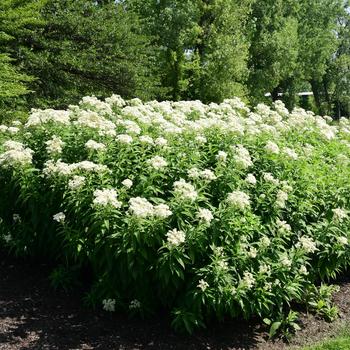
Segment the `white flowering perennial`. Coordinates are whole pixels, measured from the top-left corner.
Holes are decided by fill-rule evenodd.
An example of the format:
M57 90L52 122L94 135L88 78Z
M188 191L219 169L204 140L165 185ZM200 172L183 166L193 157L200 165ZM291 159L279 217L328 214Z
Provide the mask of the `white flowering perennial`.
M91 95L66 111L33 110L25 123L16 122L0 126L0 183L3 203L0 207L0 242L26 256L45 248L45 254L72 261L78 258L82 265L92 267L94 283L93 294L104 310L111 312L118 306L133 313L149 312L156 304L163 308L172 305L176 325L184 324L183 315L191 315L187 320L191 327L207 321L204 315L225 316L232 314L248 318L253 315L279 318L273 305L277 299L283 304L305 302L295 291L311 290L316 279L332 277L345 270L349 259L349 222L350 205L347 196L350 191L350 120L343 118L336 122L299 108L289 111L280 100L268 106L261 104L251 111L239 98L226 99L223 103L205 104L199 101L151 101L144 103L140 99L125 100L116 94L103 101ZM31 210L45 206L34 220L52 225L48 235L47 225L33 225ZM196 296L196 303L188 302L188 296ZM70 249L61 249L68 243ZM36 240L49 244L36 244Z
M312 238L306 236L302 236L299 240L296 245L296 247L302 249L307 253L313 253L318 250L316 243L317 242L314 242Z
M166 235L168 244L172 246L178 246L185 242L186 237L184 232L175 228L176 229L169 230Z
M205 280L201 279L198 284L197 286L203 293L209 286L209 285Z
M246 169L252 166L253 164L249 151L242 145L236 145L238 146L234 147L234 159L238 168L242 169Z
M348 218L348 214L347 211L341 208L334 208L336 209L332 209L333 215L334 220L340 222L341 222Z
M229 193L227 198L227 202L231 205L239 209L243 210L249 207L250 205L250 199L249 195L241 191L236 191Z
M71 190L75 190L80 188L85 184L86 178L83 176L74 175L73 178L68 181L68 188Z
M275 143L271 141L268 141L265 146L265 151L272 154L279 154L280 150L278 145Z
M100 190L98 189L94 191L93 196L94 194L93 204L97 206L109 206L109 205L115 208L121 208L122 204L122 202L118 201L117 197L117 193L116 190L112 189L104 189Z
M156 156L148 160L148 164L152 167L157 170L159 170L166 167L168 164L166 160L162 157L160 156Z
M0 154L0 166L7 167L11 166L15 167L18 166L23 167L21 166L31 165L34 151L26 147L21 143L14 141L10 140L4 143L5 152Z
M183 179L179 179L181 180L174 182L174 190L175 194L181 198L181 199L193 201L197 198L198 194L194 186L187 182Z
M116 301L115 299L105 299L102 301L103 309L104 310L108 312L113 312L115 311L115 307Z
M197 214L197 218L201 221L202 221L207 224L211 224L210 223L214 218L213 214L212 213L209 209L201 208L200 208Z
M62 141L61 138L54 135L51 140L46 141L45 144L47 145L46 149L49 154L60 154L62 151L63 147L65 144L66 143Z
M122 184L125 188L130 189L133 185L133 181L130 179L126 179L122 181Z
M153 216L154 212L154 207L146 198L138 197L134 197L136 198L131 198L129 201L129 209L130 213L136 217L141 218L145 218L151 216Z
M106 149L106 146L102 143L97 142L93 140L90 140L85 143L85 147L89 150L94 150L98 151Z
M64 213L62 212L60 212L54 215L53 216L53 220L58 222L60 223L64 223L66 217Z

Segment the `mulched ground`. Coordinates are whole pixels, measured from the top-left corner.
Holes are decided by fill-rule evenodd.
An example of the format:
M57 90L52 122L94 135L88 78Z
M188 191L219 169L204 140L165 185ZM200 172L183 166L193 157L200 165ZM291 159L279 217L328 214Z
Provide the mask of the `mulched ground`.
M94 349L139 350L143 349L156 350L181 349L192 350L196 349L215 350L273 350L292 349L301 344L310 343L333 335L346 324L350 324L350 278L345 278L339 282L341 289L335 298L341 312L340 319L330 324L311 315L302 314L301 321L305 328L294 337L290 345L285 344L281 341L275 342L268 341L264 327L256 323L239 321L210 326L207 330L199 332L190 337L179 335L173 332L169 325L170 321L163 315L145 320L130 319L124 315L111 315L104 312L96 312L82 308L80 295L68 295L61 292L53 292L47 279L49 268L44 265L36 265L10 260L0 255L0 350L48 349L53 350Z

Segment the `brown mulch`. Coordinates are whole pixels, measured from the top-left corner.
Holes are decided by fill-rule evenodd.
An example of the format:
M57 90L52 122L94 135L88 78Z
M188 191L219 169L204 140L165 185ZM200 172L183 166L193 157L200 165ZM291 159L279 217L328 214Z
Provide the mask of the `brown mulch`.
M147 320L129 319L126 315L110 314L100 311L88 310L82 306L81 295L68 294L53 291L47 279L49 268L44 265L14 261L0 256L0 350L48 349L52 350L95 349L137 350L146 349L153 350L181 349L192 350L196 349L215 350L271 350L290 349L297 345L310 343L335 334L339 329L350 321L350 278L345 278L339 282L341 289L334 298L341 311L340 319L332 323L328 323L311 315L303 314L301 320L304 328L294 336L290 345L285 344L281 341L275 342L267 341L266 329L257 323L241 321L229 322L209 326L206 330L198 332L191 336L177 335L170 327L170 321L164 314Z

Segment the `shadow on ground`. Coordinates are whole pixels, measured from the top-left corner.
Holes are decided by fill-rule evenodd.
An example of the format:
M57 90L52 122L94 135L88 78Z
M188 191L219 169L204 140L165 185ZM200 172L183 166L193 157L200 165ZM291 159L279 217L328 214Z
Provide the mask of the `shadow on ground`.
M156 318L144 320L129 319L124 315L111 315L104 312L94 312L83 308L79 296L53 292L47 280L48 270L46 266L31 266L27 264L2 259L0 263L0 350L45 349L55 350L82 349L118 349L122 350L137 349L227 349L255 349L258 343L264 341L258 325L245 322L231 322L209 328L205 331L197 333L191 337L178 335L171 330L169 319L162 315Z
M157 349L161 350L178 349L195 350L199 349L214 350L273 350L290 349L297 345L308 343L333 334L340 327L350 320L350 284L349 279L340 280L341 290L336 297L336 301L341 311L341 318L333 324L329 324L311 315L303 314L301 320L306 327L292 339L292 347L280 342L267 342L265 330L257 323L239 321L216 324L190 337L174 333L170 327L170 320L163 315L145 320L128 319L125 315L112 315L101 311L95 312L82 308L80 296L55 292L51 289L47 279L49 269L44 265L32 265L21 262L16 262L0 256L0 350L39 350L48 349L52 350L93 349L113 349L120 350Z

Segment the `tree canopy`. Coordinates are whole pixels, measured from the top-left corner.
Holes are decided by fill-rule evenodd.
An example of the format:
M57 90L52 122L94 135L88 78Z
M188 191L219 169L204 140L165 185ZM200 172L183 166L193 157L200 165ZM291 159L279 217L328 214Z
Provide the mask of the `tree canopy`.
M282 98L290 109L303 102L298 100L297 91L313 91L313 98L310 105L317 112L335 116L350 115L350 26L349 1L339 0L241 0L99 0L2 0L0 6L0 110L29 109L33 107L63 107L76 102L84 95L103 97L116 93L126 98L139 97L145 100L162 100L199 99L205 102L218 102L234 96L243 97L247 102L270 101Z

